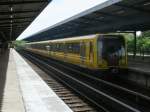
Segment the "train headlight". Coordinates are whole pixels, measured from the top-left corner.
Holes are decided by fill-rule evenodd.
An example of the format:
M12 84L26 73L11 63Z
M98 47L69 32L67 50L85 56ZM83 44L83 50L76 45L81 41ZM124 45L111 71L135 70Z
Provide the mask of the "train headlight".
M121 59L119 62L119 65L126 65L126 63L125 59Z
M103 68L107 67L107 62L104 60L102 59L99 61L98 62L99 67L103 67Z

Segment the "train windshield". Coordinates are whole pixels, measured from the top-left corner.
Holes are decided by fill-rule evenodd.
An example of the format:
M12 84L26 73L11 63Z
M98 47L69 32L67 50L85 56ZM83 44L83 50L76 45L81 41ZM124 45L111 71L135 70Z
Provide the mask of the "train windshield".
M104 36L99 38L98 41L98 55L99 61L102 59L106 61L107 61L108 65L111 66L119 65L119 60L123 58L124 56L125 58L125 41L123 37L121 36L117 36L112 35L108 36Z

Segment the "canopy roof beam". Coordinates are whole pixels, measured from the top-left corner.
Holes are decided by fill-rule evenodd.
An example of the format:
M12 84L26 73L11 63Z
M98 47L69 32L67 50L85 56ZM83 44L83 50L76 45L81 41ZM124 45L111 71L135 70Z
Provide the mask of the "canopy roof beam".
M25 11L14 11L2 12L4 11L0 12L0 15L8 15L21 13L31 13L40 12L40 10L25 10L27 11L23 10Z
M33 16L27 16L29 17L25 16L27 17L19 17L7 18L0 18L0 21L13 20L28 19L31 19L35 17Z
M129 6L122 4L115 4L116 6L120 6L119 7L128 9L137 11L141 13L143 13L149 15L150 15L150 10L148 10L134 6L133 5Z
M6 22L0 23L0 25L9 24L9 25L19 23L28 23L29 22L29 23L33 21L24 21L17 22L13 22L9 21L11 22Z
M27 1L10 1L4 2L0 2L0 5L15 5L28 4L39 3L43 3L51 1L49 0L36 0L32 1L34 0L31 0Z

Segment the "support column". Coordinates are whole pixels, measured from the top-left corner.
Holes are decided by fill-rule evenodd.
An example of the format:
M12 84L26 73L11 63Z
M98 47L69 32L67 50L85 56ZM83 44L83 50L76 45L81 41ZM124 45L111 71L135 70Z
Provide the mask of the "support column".
M137 48L137 39L136 30L134 33L134 47L133 54L133 58L137 57L136 56Z

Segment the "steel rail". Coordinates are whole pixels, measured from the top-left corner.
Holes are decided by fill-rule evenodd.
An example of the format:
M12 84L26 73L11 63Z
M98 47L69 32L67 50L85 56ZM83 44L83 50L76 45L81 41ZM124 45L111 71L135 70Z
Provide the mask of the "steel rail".
M129 109L127 110L134 112L139 112L141 111L137 109L121 101L120 101L117 99L107 94L92 87L82 82L77 79L74 78L67 74L52 66L34 57L30 55L30 57L28 54L29 57L37 61L38 62L42 63L41 64L46 66L52 69L66 77L78 83L79 84L80 84L88 88L96 93L97 93L107 98L115 103L119 104L121 106L125 109Z
M102 80L104 79L97 78L83 72L77 70L70 67L66 66L65 65L55 61L49 60L47 61L51 61L51 62L63 67L67 69L77 73L81 75L85 76L96 81L101 82L104 84L105 84L112 87L116 88L120 90L122 90L138 97L140 97L150 101L150 96L147 96L143 94L129 89L118 85L108 81Z

